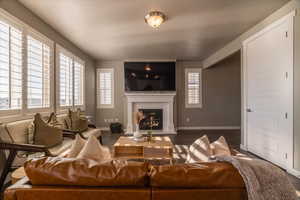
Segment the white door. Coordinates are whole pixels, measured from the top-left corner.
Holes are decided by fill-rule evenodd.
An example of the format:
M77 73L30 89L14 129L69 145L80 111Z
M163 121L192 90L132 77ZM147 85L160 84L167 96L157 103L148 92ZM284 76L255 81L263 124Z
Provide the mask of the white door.
M290 20L286 20L268 29L261 34L254 37L244 44L243 53L244 65L246 68L246 118L247 144L248 150L285 168L292 166L293 142L293 51L293 40L292 36L293 30L293 26Z

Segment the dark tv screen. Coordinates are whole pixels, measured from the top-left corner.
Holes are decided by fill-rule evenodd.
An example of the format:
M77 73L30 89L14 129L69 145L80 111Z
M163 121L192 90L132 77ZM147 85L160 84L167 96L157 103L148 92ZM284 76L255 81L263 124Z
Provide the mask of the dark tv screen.
M125 80L125 91L176 91L175 80L175 62L124 62Z

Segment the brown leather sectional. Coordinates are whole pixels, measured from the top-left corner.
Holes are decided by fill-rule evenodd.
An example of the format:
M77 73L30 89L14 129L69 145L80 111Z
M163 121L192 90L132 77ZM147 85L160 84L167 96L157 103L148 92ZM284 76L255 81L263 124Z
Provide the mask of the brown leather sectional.
M95 200L136 200L223 200L246 200L247 198L244 182L236 169L231 164L223 162L213 163L184 164L152 166L147 163L121 161L115 160L100 164L90 160L78 159L50 158L42 158L25 163L25 169L29 179L23 179L5 191L5 200Z

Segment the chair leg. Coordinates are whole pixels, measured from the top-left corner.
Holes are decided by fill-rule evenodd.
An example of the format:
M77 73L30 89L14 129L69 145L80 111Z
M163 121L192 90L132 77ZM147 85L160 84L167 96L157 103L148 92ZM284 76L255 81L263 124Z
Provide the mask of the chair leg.
M10 150L9 155L6 162L2 173L0 179L0 189L4 189L2 187L4 186L5 180L9 172L13 162L16 156L17 152L16 150Z

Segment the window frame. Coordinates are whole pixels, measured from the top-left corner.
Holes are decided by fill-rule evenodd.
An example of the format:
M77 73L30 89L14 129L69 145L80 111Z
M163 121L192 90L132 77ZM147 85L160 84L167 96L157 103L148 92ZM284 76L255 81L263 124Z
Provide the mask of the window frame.
M85 71L86 70L85 63L83 60L73 54L69 51L62 47L61 45L57 44L56 45L56 54L55 52L56 58L56 67L55 69L56 73L55 79L56 77L56 109L58 113L62 114L67 113L67 110L71 108L79 108L83 110L85 110ZM60 53L62 53L67 56L71 58L72 62L72 105L70 106L60 106ZM75 61L83 65L84 70L83 71L83 104L81 105L75 105L74 102L74 65Z
M75 61L76 62L82 65L83 67L83 75L82 79L83 77L82 90L83 88L82 95L82 105L75 105L75 85L73 84L74 85L73 88L73 107L75 108L79 108L83 110L85 110L85 97L86 91L85 86L86 82L84 81L86 81L85 77L86 73L85 71L86 69L85 62L83 60L76 56L74 56L73 67L73 77L75 77L74 69L75 65ZM74 80L73 83L75 80L75 78L72 79Z
M115 93L114 82L115 76L114 72L114 68L97 68L97 87L96 85L97 93L96 91L97 99L97 108L100 109L113 109L114 107L115 102L114 101L114 91ZM101 104L100 91L100 73L107 73L107 72L111 73L112 77L111 82L111 91L112 95L111 100L111 104Z
M21 90L22 95L21 99L22 99L21 109L9 109L0 111L0 120L3 122L8 122L17 120L26 119L30 118L35 112L39 112L43 114L49 113L54 110L54 75L54 42L50 39L41 33L37 31L19 19L9 13L5 9L0 8L0 20L21 31L22 37L22 65L21 63L22 69L22 92ZM31 109L27 107L27 68L28 70L27 61L27 52L28 48L27 43L27 36L29 35L34 38L38 38L44 42L49 46L50 50L50 107L46 108L33 108Z
M202 108L203 106L203 83L202 72L202 68L185 68L185 108ZM189 80L188 79L188 74L191 73L199 73L199 103L197 104L191 104L189 103L188 90L188 84Z
M22 92L25 94L25 108L26 112L30 113L43 112L50 112L54 111L54 42L38 32L30 28L29 30L26 30L25 39L26 37L26 46L25 51L26 57L25 64L26 62L24 69L25 69L24 74L24 90L26 91ZM49 107L41 108L28 108L28 93L27 95L28 87L28 79L27 81L28 75L28 59L27 52L28 48L27 41L27 36L29 36L49 46L50 52L50 75L49 79L50 83L50 97Z

